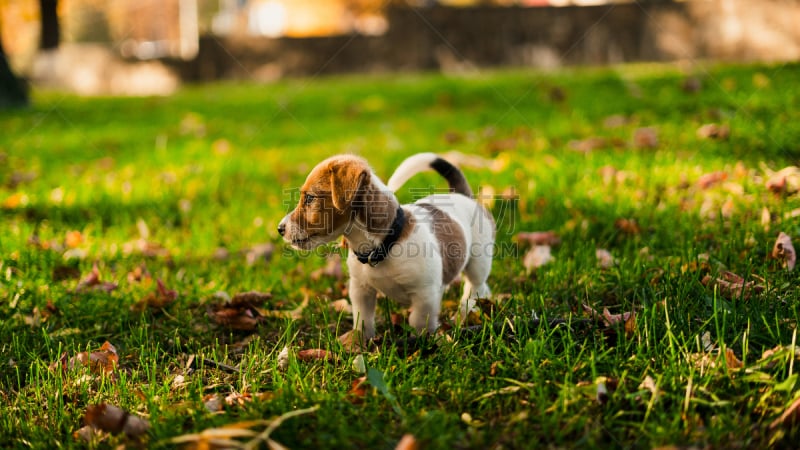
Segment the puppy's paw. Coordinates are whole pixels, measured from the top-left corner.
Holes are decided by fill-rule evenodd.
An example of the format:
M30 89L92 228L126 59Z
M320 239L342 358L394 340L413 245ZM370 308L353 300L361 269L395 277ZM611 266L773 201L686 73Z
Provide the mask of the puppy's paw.
M359 330L351 330L338 337L338 339L342 345L344 350L351 353L361 353L369 351L368 340L364 339L363 333Z

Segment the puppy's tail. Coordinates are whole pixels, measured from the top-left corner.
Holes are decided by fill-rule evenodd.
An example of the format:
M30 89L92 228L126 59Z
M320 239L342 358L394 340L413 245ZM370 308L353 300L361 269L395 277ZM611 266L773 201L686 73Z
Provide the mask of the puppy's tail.
M406 181L416 174L431 169L435 171L447 180L451 192L459 193L468 197L472 197L473 193L463 173L458 168L435 153L420 153L410 157L403 161L390 178L387 183L388 188L395 193Z

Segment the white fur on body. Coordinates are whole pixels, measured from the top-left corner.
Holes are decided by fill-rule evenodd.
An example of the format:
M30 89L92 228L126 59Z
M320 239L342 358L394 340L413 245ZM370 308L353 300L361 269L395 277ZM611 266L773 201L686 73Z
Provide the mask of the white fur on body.
M350 274L349 293L353 309L353 328L360 331L364 339L375 337L375 314L377 293L381 292L393 300L411 308L409 324L420 332L433 332L437 329L442 297L448 280L443 280L443 266L446 258L463 257L463 263L457 272L465 275L464 290L457 317L463 322L474 308L476 298L489 298L490 292L487 281L491 269L494 246L494 223L487 211L470 197L456 193L431 195L403 207L414 227L391 248L387 257L376 265L362 264L353 252L349 252L347 262ZM343 234L350 249L369 249L381 245L387 230L372 230L369 223L356 216L350 225L332 230L328 235L315 237L313 246L328 242ZM403 162L390 180L388 187L372 172L367 180L371 186L385 193L387 200L397 203L393 192L416 173L430 169L430 165L438 156L432 153L413 155ZM447 224L459 228L465 242L442 249L432 226L431 205L447 215L454 221ZM301 224L293 221L291 212L280 222L286 233L283 238L288 242L295 242L292 237L308 235Z
M486 282L492 267L494 226L473 200L459 194L440 194L424 198L405 208L417 219L417 225L407 238L393 247L388 258L374 267L360 263L352 251L347 260L350 275L349 292L353 310L355 329L362 329L364 336L371 339L375 333L375 305L377 292L382 292L388 297L410 308L409 324L419 331L434 332L438 327L438 317L441 307L441 300L446 286L442 278L442 259L448 257L447 252L465 252L468 256L459 271L465 274L464 290L459 309L459 318L463 321L474 307L476 298L489 298L490 290ZM430 214L420 203L432 204L452 217L462 230L466 240L466 249L441 249L435 235L429 226Z

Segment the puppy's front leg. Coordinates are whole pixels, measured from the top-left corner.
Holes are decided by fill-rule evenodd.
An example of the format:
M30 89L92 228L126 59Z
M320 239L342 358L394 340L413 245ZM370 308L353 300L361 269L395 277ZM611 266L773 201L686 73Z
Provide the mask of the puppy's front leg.
M426 331L432 334L438 329L438 317L441 307L441 301L442 293L435 288L431 288L426 290L416 293L411 296L411 311L409 317L409 324L413 327L420 333Z
M366 341L375 337L375 319L376 299L377 293L375 289L359 282L352 276L349 283L349 292L352 305L353 319L353 332L361 334L360 338Z

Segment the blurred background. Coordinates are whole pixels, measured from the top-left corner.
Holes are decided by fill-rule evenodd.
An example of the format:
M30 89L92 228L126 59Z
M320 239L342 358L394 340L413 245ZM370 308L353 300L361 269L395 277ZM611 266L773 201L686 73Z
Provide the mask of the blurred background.
M744 61L786 61L800 58L800 2L793 0L692 0L688 1L642 0L153 0L5 0L0 3L0 23L3 66L33 86L52 87L86 95L169 95L183 83L235 79L269 82L287 77L354 72L368 73L406 71L470 72L480 68L498 66L552 68L567 65L591 65L641 61L693 61L701 59Z

